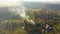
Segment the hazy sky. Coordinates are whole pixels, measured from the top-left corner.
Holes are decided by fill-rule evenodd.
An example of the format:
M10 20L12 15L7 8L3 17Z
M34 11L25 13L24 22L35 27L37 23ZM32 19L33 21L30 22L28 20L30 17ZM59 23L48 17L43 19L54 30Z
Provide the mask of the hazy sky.
M47 2L54 1L60 1L60 0L0 0L0 1L4 2L9 1L30 1L37 2L41 1L45 2L49 1Z
M44 2L55 3L60 3L60 0L0 0L0 7L10 6L13 5L13 6L21 2L22 1L33 2Z

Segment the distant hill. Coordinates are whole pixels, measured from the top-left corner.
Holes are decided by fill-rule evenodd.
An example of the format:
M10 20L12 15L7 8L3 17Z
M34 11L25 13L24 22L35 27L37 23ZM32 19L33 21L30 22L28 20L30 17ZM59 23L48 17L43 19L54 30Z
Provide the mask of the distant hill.
M47 8L56 10L60 10L60 4L45 4L45 5Z
M23 2L23 5L28 8L33 8L33 9L37 8L41 8L48 9L60 10L60 4L54 4L56 3L51 4L53 3L48 3L36 2Z
M45 11L49 9L51 10L52 9L56 10L60 10L60 4L57 4L47 3L35 2L23 2L23 6L25 6L27 8L39 9L43 9L43 11ZM0 7L0 20L5 18L8 17L8 18L11 17L11 19L13 15L9 12L8 7ZM10 15L11 15L11 16L10 17Z
M15 17L16 18L20 15L15 15L10 12L8 8L10 7L0 7L0 21L8 19L13 19Z
M11 13L9 12L8 7L0 7L0 19L8 17Z
M36 2L23 2L23 6L27 7L28 8L34 8L32 9L37 8L38 8L42 7L42 3Z

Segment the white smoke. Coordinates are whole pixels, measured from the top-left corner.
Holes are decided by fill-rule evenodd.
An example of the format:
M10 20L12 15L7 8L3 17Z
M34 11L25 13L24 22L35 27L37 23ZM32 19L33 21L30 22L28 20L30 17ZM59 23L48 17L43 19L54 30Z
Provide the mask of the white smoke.
M25 18L26 16L25 7L24 7L22 2L14 2L16 3L15 6L11 5L10 6L12 7L9 7L9 11L13 14L17 15L17 14L21 16L19 17Z
M33 19L29 20L29 15L26 15L26 10L25 12L26 8L26 7L23 6L23 3L18 3L18 6L16 2L16 6L10 7L9 10L10 12L16 15L20 15L20 18L21 16L24 20L25 19L32 24L36 25L34 24L36 23L32 20Z
M21 13L20 11L20 16L24 18L25 17L27 16L25 10L25 9L24 7Z

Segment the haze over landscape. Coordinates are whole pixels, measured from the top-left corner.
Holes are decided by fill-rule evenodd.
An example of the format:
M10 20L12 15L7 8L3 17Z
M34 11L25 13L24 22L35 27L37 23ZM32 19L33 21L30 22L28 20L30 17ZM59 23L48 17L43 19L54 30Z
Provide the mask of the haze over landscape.
M60 2L59 0L0 0L0 7L9 6L9 5L16 6L14 5L18 4L23 1L32 2L41 2L46 3L50 3L57 4L55 3L59 4Z
M60 34L60 28L59 30L60 26L60 1L58 0L0 0L0 33L1 33L5 34L3 33L8 34L24 34L24 33L28 34L26 33L31 34L38 34L36 33L40 34L43 33L41 34L48 33L46 34L50 33L54 34L59 33ZM48 26L46 26L46 25L47 25ZM47 30L46 28L47 27ZM56 27L56 28L55 29L55 27ZM44 28L45 28L45 29L44 30ZM50 28L50 29L49 30L49 28Z
M60 4L58 3L50 3L38 2L31 2L23 1L22 4L24 7L29 8L33 8L33 9L37 8L37 9L41 8L50 9L59 10L60 8ZM8 15L7 16L11 14L9 11L9 6L8 8L9 4L2 3L4 4L0 3L3 5L0 5L0 17L5 17L4 16L4 15ZM12 6L15 4L16 6L17 2L13 3L13 4L11 3L10 7L14 7ZM18 5L20 4L22 3L18 3ZM1 7L2 6L4 7ZM3 16L1 16L1 15L2 15Z

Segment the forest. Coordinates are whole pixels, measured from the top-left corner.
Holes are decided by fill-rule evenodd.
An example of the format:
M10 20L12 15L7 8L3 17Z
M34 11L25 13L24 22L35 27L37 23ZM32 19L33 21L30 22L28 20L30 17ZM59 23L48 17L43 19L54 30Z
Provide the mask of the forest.
M19 15L17 16L13 16L13 18L12 19L8 19L7 21L7 19L1 22L0 27L1 27L0 30L0 34L60 34L60 11L50 10L36 10L32 9L34 10L29 10L27 13L28 16L27 17L23 19L24 18L19 17Z

